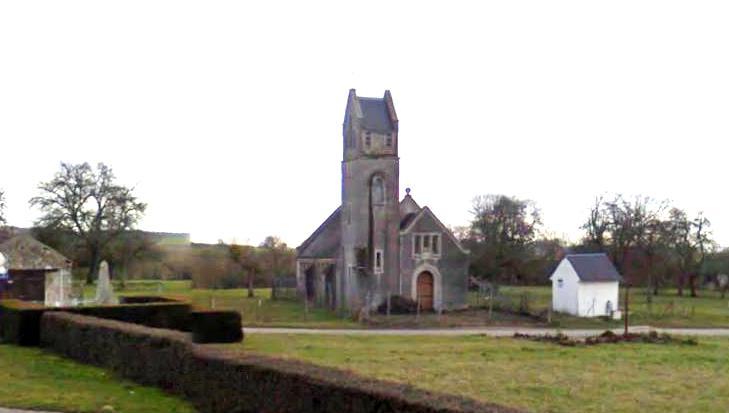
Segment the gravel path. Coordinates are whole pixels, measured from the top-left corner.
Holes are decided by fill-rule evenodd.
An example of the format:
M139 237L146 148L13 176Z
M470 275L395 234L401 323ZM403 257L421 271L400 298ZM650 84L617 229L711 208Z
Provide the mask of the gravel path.
M34 411L24 410L12 409L0 407L0 413L55 413L53 412L42 411L32 410Z
M244 328L245 334L305 334L328 335L367 335L396 336L407 335L457 336L484 335L498 337L508 337L518 333L537 335L538 334L549 334L553 335L559 332L571 337L584 337L597 335L605 331L604 329L565 329L518 327L484 327L478 328L428 329L319 329L297 328ZM632 326L629 330L636 333L644 333L652 331L677 335L702 336L729 336L729 328L715 329L680 328L655 328L648 326ZM623 332L622 328L611 330L618 334Z

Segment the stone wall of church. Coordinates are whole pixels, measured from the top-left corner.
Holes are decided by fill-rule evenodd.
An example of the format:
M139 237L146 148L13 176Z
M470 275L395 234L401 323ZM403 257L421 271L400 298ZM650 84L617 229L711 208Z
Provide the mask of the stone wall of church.
M417 275L414 271L430 266L435 267L440 275L440 285L435 286L441 290L435 292L436 300L435 306L446 310L463 308L467 306L467 296L469 256L461 250L458 246L429 215L426 214L419 219L408 233L401 235L401 248L400 252L401 268L400 287L401 295L414 299L416 298L413 293ZM441 237L441 250L439 256L427 258L422 257L416 258L413 253L413 235L417 233L439 233Z
M399 273L399 171L397 158L391 157L372 158L364 157L342 163L342 182L342 242L346 291L346 300L352 304L347 306L353 308L364 302L368 296L371 300L382 302L387 291L394 291ZM385 193L384 218L386 222L386 231L382 248L384 254L382 275L353 273L347 275L347 267L358 265L357 250L366 249L366 266L371 270L374 251L369 251L370 211L370 183L374 175L380 175L385 183Z

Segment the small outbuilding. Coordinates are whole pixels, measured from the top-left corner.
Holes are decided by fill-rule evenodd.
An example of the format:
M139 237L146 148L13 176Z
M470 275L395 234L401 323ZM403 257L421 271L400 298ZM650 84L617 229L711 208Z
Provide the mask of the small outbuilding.
M572 254L565 256L553 273L550 278L552 282L552 306L554 311L562 312L581 317L591 317L606 316L620 319L619 302L619 284L623 279L607 255L603 253L591 253L589 254Z
M14 298L22 300L42 302L48 304L52 304L71 294L70 288L72 262L63 255L27 234L22 234L14 236L0 244L0 252L4 257L6 274L0 282L0 298ZM56 297L59 293L61 297Z

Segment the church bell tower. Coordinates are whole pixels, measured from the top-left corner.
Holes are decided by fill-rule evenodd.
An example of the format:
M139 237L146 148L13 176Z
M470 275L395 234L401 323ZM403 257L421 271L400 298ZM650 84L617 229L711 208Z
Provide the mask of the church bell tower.
M400 267L399 246L399 169L398 146L398 121L390 92L386 90L383 98L357 97L355 89L350 89L343 126L342 197L342 260L339 273L340 305L351 308L374 307L383 302L389 294L396 293Z

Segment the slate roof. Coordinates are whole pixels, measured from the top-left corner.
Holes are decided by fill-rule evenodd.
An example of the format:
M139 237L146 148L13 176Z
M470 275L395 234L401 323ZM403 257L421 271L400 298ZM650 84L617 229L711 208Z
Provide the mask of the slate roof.
M418 212L406 215L401 221L401 226L400 230L401 234L412 232L414 228L417 228L416 222L424 217L429 217L441 230L442 234L450 238L455 245L465 254L470 254L470 251L465 249L460 242L455 236L435 215L426 205L418 211ZM408 215L414 215L411 217Z
M394 126L391 121L386 102L384 98L372 98L358 97L359 105L361 110L362 116L361 124L364 129L376 132L390 132L394 131Z
M406 189L407 195L400 201L399 208L400 214L403 218L407 215L411 213L418 213L422 209L412 197L409 192L409 188Z
M71 267L71 261L58 252L30 236L25 234L15 236L0 244L0 251L8 258L10 270L45 270L67 268Z
M316 229L312 235L308 238L297 248L298 258L336 258L341 244L341 205Z
M418 213L409 213L402 217L400 224L400 230L403 230L408 227L413 220L417 217Z
M606 254L602 253L593 253L589 254L572 254L565 257L571 264L581 281L592 282L617 281L622 281L622 278L615 267Z

